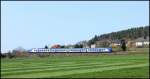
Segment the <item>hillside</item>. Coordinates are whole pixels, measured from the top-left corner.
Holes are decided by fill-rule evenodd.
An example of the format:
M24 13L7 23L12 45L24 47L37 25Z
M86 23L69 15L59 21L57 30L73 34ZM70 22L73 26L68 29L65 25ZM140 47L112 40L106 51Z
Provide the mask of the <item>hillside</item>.
M92 39L91 38L88 42L89 45L93 44L97 41L106 40L118 40L123 39L128 40L126 39L134 40L140 37L146 36L144 37L149 36L149 26L143 26L145 27L141 27L133 28L129 29L116 32L112 32L107 34L103 34L98 36L96 34Z

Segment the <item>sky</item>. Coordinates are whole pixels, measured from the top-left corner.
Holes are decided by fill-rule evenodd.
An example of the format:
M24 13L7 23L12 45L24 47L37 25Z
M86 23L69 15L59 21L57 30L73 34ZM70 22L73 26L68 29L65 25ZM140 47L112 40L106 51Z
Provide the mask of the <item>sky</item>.
M84 40L88 40L97 35L114 32L134 27L138 27L142 26L149 25L149 2L147 1L1 1L1 51L4 52L9 51L7 50L12 50L20 46L26 49L37 48L41 48L45 46L46 45L50 46L56 44L66 45L69 44L74 44L80 41Z

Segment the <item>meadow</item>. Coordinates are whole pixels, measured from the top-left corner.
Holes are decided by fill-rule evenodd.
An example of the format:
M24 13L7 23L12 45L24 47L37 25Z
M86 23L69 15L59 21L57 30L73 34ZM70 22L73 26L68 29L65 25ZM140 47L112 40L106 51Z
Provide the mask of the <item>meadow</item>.
M149 51L145 51L141 50L143 51L138 51L141 53L131 52L121 52L127 54L101 54L101 53L93 55L75 55L77 56L71 55L64 55L62 56L60 55L44 57L42 58L34 56L30 57L19 58L7 59L9 58L1 59L1 78L149 78Z

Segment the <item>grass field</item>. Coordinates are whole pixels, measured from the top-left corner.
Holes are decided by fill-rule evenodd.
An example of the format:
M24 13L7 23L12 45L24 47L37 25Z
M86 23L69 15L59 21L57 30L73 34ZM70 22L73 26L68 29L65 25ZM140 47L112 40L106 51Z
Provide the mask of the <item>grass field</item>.
M113 54L109 55L105 54L101 54L93 56L88 55L88 56L83 55L79 56L51 56L42 58L36 57L22 58L6 59L2 59L1 62L1 77L4 78L48 78L92 78L138 78L149 78L149 57L148 52L143 52L140 54L129 54L121 55Z

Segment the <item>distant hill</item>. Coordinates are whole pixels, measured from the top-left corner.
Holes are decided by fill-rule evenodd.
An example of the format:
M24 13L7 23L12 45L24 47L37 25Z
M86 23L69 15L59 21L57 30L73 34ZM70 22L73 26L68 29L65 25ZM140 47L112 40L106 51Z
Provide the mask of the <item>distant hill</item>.
M144 37L149 36L149 26L143 26L145 27L141 27L133 28L129 29L116 32L112 32L107 34L98 35L100 36L95 35L92 39L88 40L88 44L90 45L95 43L96 41L107 40L119 40L123 39L127 40L131 39L129 40L134 40L140 37L146 36Z

